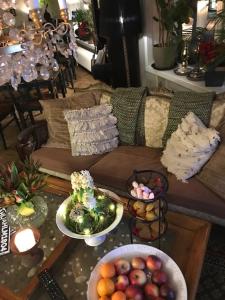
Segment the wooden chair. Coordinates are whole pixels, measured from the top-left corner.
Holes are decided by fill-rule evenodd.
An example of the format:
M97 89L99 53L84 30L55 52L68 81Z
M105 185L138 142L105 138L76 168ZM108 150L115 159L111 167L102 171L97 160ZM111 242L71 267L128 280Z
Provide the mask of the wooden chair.
M3 102L3 99L0 99L0 135L3 142L4 148L7 149L7 145L6 140L4 134L4 129L9 126L9 124L15 121L20 131L21 129L21 127L17 117L13 103L11 103Z

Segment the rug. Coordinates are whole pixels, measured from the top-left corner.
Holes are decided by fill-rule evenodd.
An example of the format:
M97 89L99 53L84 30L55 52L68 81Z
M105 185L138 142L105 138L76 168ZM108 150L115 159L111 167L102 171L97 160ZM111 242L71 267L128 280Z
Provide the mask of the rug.
M225 228L217 225L213 225L211 233L205 258L202 272L201 276L197 295L195 300L225 300Z

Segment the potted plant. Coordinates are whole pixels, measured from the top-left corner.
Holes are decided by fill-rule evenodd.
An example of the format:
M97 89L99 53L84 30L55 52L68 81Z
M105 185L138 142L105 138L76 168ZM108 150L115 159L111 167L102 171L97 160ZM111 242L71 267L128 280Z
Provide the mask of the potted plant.
M39 227L44 221L47 215L47 205L42 197L40 197L39 192L44 186L45 184L46 175L39 173L40 164L35 162L31 160L26 160L24 164L20 165L19 169L14 162L0 167L0 207L7 207L7 218L9 223L12 228L20 227L25 225Z
M91 37L93 30L93 20L92 16L91 9L86 10L82 9L76 9L73 19L73 21L77 22L78 26L78 28L75 32L78 36L81 39L85 40L89 40Z
M182 37L182 23L188 23L191 10L190 4L185 0L176 0L178 1L170 0L155 0L158 15L152 18L158 23L158 43L153 46L153 50L154 64L155 68L163 70L173 68L175 64L177 55L177 50L178 44Z
M97 246L104 242L107 234L117 226L121 219L123 214L123 204L115 203L115 199L119 201L119 197L115 194L107 190L97 189L94 185L92 177L90 175L89 171L85 170L80 172L74 172L71 176L71 182L73 190L72 195L63 202L57 211L56 222L58 227L64 234L77 239L84 239L89 246Z

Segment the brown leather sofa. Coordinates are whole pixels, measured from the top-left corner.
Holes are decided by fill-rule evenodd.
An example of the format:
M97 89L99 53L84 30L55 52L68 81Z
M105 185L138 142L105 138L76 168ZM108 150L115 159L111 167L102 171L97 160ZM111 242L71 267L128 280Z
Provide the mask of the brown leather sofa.
M139 170L148 169L161 171L167 176L169 183L169 189L167 193L167 198L170 209L182 212L186 214L193 215L210 221L218 224L225 225L225 201L207 188L195 177L191 178L188 183L183 183L177 180L175 176L167 172L160 162L161 152L159 149L153 149L143 146L120 146L110 153L99 155L72 157L70 149L59 149L42 147L46 142L48 138L48 133L47 124L44 120L21 132L18 138L17 150L22 160L32 153L33 160L39 160L42 165L42 171L50 174L56 176L69 180L70 174L74 171L88 169L93 177L97 185L107 187L115 191L121 195L127 195L126 181L133 172L133 170Z

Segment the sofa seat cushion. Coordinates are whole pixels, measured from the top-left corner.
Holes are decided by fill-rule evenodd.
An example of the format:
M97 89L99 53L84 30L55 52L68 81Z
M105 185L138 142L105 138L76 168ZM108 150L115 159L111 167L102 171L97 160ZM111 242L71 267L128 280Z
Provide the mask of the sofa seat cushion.
M188 208L188 209L206 213L207 214L212 215L219 218L225 218L225 201L224 201L214 193L206 187L194 177L188 180L188 183L183 183L177 179L174 175L171 174L167 177L169 182L169 189L167 193L167 199L169 204L173 204L182 207Z
M65 178L64 174L70 176L72 172L77 171L89 169L93 165L101 159L105 155L97 155L83 156L79 156L72 157L70 149L48 148L41 148L32 153L32 157L35 161L39 161L41 163L41 167L48 173L59 177Z
M128 178L132 175L134 170L145 170L147 169L156 170L166 174L165 170L160 162L161 151L158 149L154 149L142 146L121 146L114 150L99 161L94 165L90 169L91 174L94 178L95 182L102 185L111 187L122 191L126 191L127 189L126 183Z

